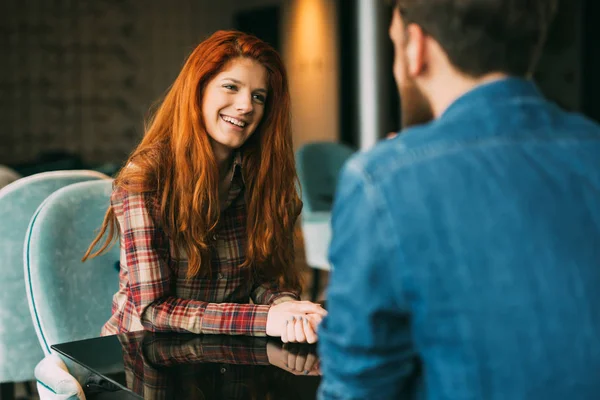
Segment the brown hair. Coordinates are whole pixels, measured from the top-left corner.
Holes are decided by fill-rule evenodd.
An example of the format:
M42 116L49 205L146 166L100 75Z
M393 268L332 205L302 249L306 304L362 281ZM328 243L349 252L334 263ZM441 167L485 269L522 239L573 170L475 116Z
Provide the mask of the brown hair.
M500 72L515 76L528 76L534 72L552 19L556 10L558 0L394 0L395 5L399 9L405 25L413 23L419 25L427 34L435 39L445 51L451 62L458 70L472 77L479 77L487 73Z
M294 253L293 242L294 226L302 206L298 194L291 133L290 101L287 77L281 58L271 46L253 36L238 31L218 31L197 46L191 54L148 125L144 138L129 158L126 165L133 164L135 168L122 168L115 180L115 188L152 195L159 207L160 225L177 249L184 248L189 260L188 279L210 268L210 253L208 239L218 223L220 212L218 193L218 169L201 113L202 98L208 82L223 69L230 60L241 57L255 60L266 68L268 75L268 91L264 115L255 132L242 147L243 163L242 171L246 189L247 227L248 237L244 267L251 267L264 278L275 281L281 279L284 286L299 290L299 276L294 267ZM100 233L85 254L84 259L98 255L108 248L115 238L118 224L112 206L107 211ZM108 229L108 236L99 251L91 253Z

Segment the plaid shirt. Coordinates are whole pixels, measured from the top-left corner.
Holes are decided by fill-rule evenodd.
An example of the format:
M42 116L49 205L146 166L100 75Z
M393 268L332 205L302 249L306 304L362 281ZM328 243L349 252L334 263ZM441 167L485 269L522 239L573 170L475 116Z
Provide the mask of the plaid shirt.
M244 261L247 240L245 191L241 171L241 158L238 153L234 159L232 179L228 199L210 244L212 252L210 275L185 279L188 267L184 251L177 264L172 243L158 224L158 200L147 195L133 193L117 188L111 196L111 203L120 226L120 288L113 298L112 316L102 329L102 335L107 335L144 329L157 332L168 331L215 334L265 336L267 316L270 306L286 301L299 299L298 293L280 290L275 283L255 282L250 268L239 268ZM248 304L251 298L254 304Z

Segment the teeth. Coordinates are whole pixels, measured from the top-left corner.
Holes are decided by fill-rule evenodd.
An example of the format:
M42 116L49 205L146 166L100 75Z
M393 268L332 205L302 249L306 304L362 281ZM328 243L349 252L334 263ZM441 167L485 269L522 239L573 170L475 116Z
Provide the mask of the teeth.
M240 127L244 127L246 124L245 122L228 116L222 116L223 120L224 120L233 124Z

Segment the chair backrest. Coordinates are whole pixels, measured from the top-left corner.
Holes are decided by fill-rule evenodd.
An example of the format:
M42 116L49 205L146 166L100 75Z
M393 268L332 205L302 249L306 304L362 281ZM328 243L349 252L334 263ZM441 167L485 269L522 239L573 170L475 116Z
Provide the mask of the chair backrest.
M24 241L29 223L39 205L51 194L62 187L82 181L107 178L105 175L92 171L79 170L75 171L59 171L42 173L22 178L0 189L0 341L0 382L7 382L32 380L34 367L43 357L31 320L25 288L23 269L23 257Z
M96 235L109 205L112 188L112 179L74 184L57 191L47 198L36 212L28 229L24 254L26 287L28 293L30 310L39 340L45 353L51 353L50 345L100 336L101 327L110 318L112 297L118 287L118 273L114 266L119 259L119 247L117 242L107 253L82 263L81 258Z
M302 191L303 208L303 212L319 212L331 210L339 173L344 163L355 151L347 146L339 143L325 142L316 142L307 144L300 148L296 155L296 165Z

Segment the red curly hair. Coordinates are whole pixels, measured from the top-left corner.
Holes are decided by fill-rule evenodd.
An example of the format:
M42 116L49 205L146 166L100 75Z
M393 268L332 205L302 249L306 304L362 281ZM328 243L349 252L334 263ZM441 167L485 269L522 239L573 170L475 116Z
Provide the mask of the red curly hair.
M115 188L151 195L160 207L160 224L177 249L182 248L188 256L188 279L210 268L209 239L218 222L220 213L218 193L219 172L202 116L202 101L206 85L232 60L240 57L255 60L266 68L268 75L268 93L264 115L255 132L241 148L243 156L243 176L246 187L247 227L248 237L245 262L240 267L250 267L264 279L281 282L285 287L298 290L300 286L299 274L294 267L294 227L302 206L298 193L291 132L290 99L287 77L282 60L273 48L254 36L235 31L218 31L197 46L188 58L179 75L150 120L142 141L133 152L125 165L133 164L136 168L122 168L115 180ZM86 252L84 259L103 253L116 238L118 224L113 209L109 207L99 234ZM108 235L100 249L92 253L107 231Z

